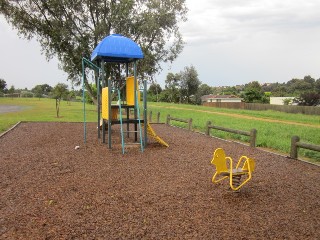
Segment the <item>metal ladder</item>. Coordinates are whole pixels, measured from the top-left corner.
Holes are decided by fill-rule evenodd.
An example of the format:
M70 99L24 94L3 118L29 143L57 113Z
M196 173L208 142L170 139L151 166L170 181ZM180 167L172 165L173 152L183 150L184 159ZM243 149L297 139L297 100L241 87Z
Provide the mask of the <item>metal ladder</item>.
M122 152L124 155L125 151L125 147L126 145L124 140L125 136L125 133L133 132L134 133L140 132L139 133L140 144L141 150L142 153L144 151L142 137L141 123L140 114L140 110L137 97L137 93L135 93L135 100L136 98L135 106L134 108L137 113L138 126L138 130L136 131L124 131L123 128L122 110L121 105L121 98L120 89L118 89L119 115L120 124L121 138ZM138 143L133 143L136 144ZM129 145L128 143L127 145Z

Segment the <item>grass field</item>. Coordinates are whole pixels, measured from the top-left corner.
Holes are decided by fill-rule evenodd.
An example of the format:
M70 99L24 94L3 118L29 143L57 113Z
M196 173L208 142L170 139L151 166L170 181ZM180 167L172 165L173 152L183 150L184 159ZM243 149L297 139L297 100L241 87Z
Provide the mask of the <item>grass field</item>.
M161 122L165 122L168 113L173 117L186 119L193 118L193 129L204 132L206 123L209 119L215 125L240 130L249 131L253 128L257 129L257 146L270 149L283 154L289 154L290 148L291 137L295 135L299 136L302 142L320 145L320 116L316 116L299 114L291 114L273 111L257 111L226 109L221 109L208 107L189 105L162 103L148 103L148 111L152 111L155 118L157 112L160 112ZM60 108L60 118L56 118L55 105L55 100L51 99L13 98L0 98L0 105L16 105L25 107L22 111L16 112L4 113L0 114L0 132L7 130L16 123L20 121L44 121L83 122L83 104L79 102L74 102L68 103L62 100ZM211 135L226 139L233 139L243 142L248 142L248 137L224 132L217 130L211 130ZM320 163L320 153L303 149L299 149L299 157L309 158ZM86 121L91 122L96 121L97 117L96 106L86 104ZM187 124L172 121L173 125L183 127Z
M83 117L83 104L80 102L72 102L68 103L65 101L61 101L60 110L60 116L58 119L56 116L55 103L55 99L49 99L41 98L43 99L31 98L0 98L0 105L7 105L24 106L24 110L17 112L12 112L0 114L0 133L6 130L15 124L20 121L33 121L64 122L82 122L84 118ZM87 121L96 121L97 117L96 106L86 104L86 117Z
M199 106L161 103L149 103L148 110L153 112L154 119L157 112L160 112L161 120L164 123L168 114L174 117L185 119L193 118L193 128L198 131L205 132L206 121L210 120L214 125L239 130L249 131L253 128L257 129L257 146L259 147L271 149L283 154L289 154L290 151L291 137L295 135L299 136L301 141L312 144L320 145L320 116L297 114L291 114L273 111L255 111L245 110L223 109ZM244 142L249 142L248 137L224 132L217 130L211 130L211 135L226 139L233 139ZM320 153L311 150L299 149L299 157L309 158L320 163ZM186 124L178 122L172 121L172 124L181 127L186 127Z

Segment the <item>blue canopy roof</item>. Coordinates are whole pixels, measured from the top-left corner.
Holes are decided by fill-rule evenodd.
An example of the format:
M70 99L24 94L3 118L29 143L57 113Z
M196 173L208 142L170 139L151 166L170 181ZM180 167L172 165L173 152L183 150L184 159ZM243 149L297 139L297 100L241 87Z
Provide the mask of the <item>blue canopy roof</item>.
M91 55L91 61L102 59L106 62L113 62L126 63L131 62L137 59L142 59L144 56L142 51L138 44L132 40L119 34L113 34L104 38L97 46L94 50Z

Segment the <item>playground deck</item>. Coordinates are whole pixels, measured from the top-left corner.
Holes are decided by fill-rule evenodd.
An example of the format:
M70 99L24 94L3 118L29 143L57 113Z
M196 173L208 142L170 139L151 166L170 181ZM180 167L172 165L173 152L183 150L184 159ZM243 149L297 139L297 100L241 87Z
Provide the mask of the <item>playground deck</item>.
M320 234L320 190L319 186L320 174L319 167L255 149L236 143L228 142L185 130L164 125L152 125L157 134L169 144L169 149L152 142L143 154L138 147L131 147L125 155L121 154L120 133L116 126L112 128L113 139L113 150L108 150L107 145L98 143L95 124L88 124L87 145L83 146L83 125L79 123L22 123L0 139L0 239L234 239L317 239ZM237 193L232 192L225 181L217 185L210 183L215 168L210 163L213 152L218 147L223 148L233 159L237 159L242 155L253 157L257 165L252 180Z

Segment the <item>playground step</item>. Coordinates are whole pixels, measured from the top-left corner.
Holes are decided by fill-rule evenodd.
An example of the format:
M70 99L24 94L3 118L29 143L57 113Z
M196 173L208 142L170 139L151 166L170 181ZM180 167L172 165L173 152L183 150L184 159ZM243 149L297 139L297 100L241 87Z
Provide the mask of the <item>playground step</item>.
M123 131L123 133L138 133L140 131Z
M137 143L127 143L126 142L125 147L132 146L140 146L140 143L136 142Z

